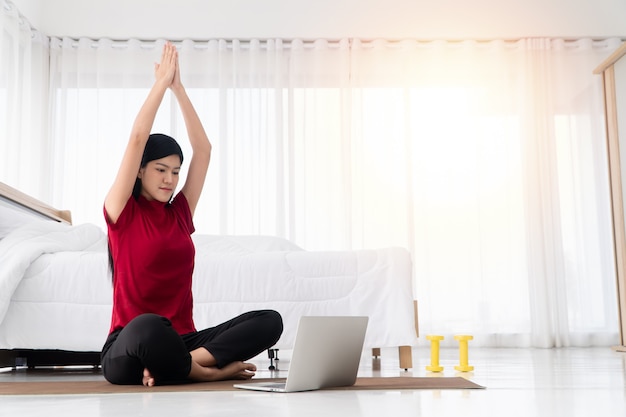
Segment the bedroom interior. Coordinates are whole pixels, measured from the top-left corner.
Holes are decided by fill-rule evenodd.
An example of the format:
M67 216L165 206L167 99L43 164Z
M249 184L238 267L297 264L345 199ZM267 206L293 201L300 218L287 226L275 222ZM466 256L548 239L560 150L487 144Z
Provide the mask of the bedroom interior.
M0 415L38 415L44 407L53 415L221 414L294 415L310 413L334 415L433 414L565 416L626 414L626 359L624 350L626 330L626 240L618 127L626 123L625 1L478 1L470 6L457 0L329 1L154 1L0 0L0 260L0 365L92 363L108 320L110 289L102 248L102 198L111 182L134 114L150 84L157 50L166 39L175 41L181 57L182 77L201 113L216 152L195 220L199 261L197 320L208 322L248 305L279 306L290 323L303 314L366 314L374 318L361 362L359 377L464 377L488 389L399 389L324 391L299 394L269 394L198 390L114 395L79 390L61 395L33 395L33 385L20 396L4 387L9 383L101 382L97 367L0 369ZM270 371L267 353L256 358L259 378L286 376L293 328L279 347L278 371ZM182 138L185 130L174 102L168 100L154 127ZM472 372L453 372L459 356L456 334L473 334L468 350ZM430 334L442 334L441 373L428 372ZM38 235L61 231L74 235L61 243ZM32 254L27 266L15 256L21 247ZM238 283L232 288L210 277L221 274Z

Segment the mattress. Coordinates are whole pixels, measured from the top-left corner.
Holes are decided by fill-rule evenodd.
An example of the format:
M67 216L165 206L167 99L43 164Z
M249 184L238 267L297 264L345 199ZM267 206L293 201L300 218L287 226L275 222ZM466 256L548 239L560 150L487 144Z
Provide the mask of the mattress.
M370 317L365 347L415 345L417 341L414 330L410 254L403 248L350 251L306 251L283 239L263 236L222 236L198 235L193 237L196 247L196 265L193 279L194 319L197 328L210 327L249 310L272 308L282 313L285 331L275 347L289 350L293 345L298 319L304 315L366 315ZM90 231L90 239L78 250L70 250L61 246L32 257L11 294L5 313L0 315L0 349L57 349L77 351L100 351L110 326L112 286L108 271L105 235Z

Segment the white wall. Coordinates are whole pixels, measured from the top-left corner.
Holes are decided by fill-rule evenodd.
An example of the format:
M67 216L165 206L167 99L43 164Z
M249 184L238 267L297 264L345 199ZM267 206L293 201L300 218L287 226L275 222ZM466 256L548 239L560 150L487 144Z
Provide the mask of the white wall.
M60 36L124 39L131 38L149 39L162 38L175 39L246 38L301 38L306 39L356 37L360 38L479 39L534 37L622 37L626 38L626 0L175 0L11 0L34 27L46 34Z

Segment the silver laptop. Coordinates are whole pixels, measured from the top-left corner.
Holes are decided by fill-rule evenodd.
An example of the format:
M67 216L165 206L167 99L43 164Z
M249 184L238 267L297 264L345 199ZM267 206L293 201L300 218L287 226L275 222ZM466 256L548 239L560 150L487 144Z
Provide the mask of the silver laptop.
M368 317L354 316L302 316L299 322L288 374L285 382L251 382L234 384L234 387L244 389L275 392L294 392L315 390L323 388L354 385L356 379L367 327Z

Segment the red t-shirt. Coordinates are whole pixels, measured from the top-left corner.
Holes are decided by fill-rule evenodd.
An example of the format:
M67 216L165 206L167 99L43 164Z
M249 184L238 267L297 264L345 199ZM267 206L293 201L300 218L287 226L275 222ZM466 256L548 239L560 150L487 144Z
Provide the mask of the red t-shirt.
M113 302L112 318L110 332L126 326L133 318L144 313L155 313L171 320L174 329L181 335L195 331L193 320L192 274L194 267L195 249L190 235L195 231L189 205L182 191L176 195L171 204L166 204L156 201L148 201L143 195L137 199L130 197L117 222L112 225L104 209L112 256L114 261Z

